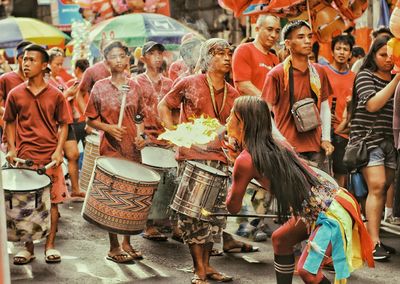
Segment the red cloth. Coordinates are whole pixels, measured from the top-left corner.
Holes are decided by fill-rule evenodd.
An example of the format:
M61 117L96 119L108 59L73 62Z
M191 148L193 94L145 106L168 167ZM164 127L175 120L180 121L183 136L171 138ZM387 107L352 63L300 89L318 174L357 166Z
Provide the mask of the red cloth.
M178 78L182 76L181 75L188 71L188 67L185 64L183 60L184 59L180 59L175 61L170 65L168 72L168 75L171 80L174 81Z
M208 117L217 118L212 103L209 87L206 78L205 74L199 74L186 77L176 82L169 93L165 97L165 101L170 109L174 109L178 108L182 105L180 116L180 123L189 122L189 118L204 116ZM209 143L206 149L201 149L193 145L190 149L183 147L178 148L177 160L218 160L226 163L227 160L222 150L221 143L218 138L216 140ZM219 120L222 125L225 125L227 119L233 106L234 100L239 96L239 92L226 82L227 88L227 95L225 105L221 112ZM224 89L219 90L214 90L215 98L218 110L222 105Z
M161 78L161 83L157 86L153 83L150 80L145 74L141 74L136 77L136 79L141 88L143 97L143 102L144 110L143 108L144 119L145 133L148 137L149 141L154 144L164 146L168 145L168 141L163 141L157 140L158 135L159 135L165 131L163 126L162 126L160 117L159 117L157 108L158 104L166 94L171 88L173 83L172 80L163 76Z
M258 49L257 49L253 42L242 44L236 49L233 56L232 63L233 78L234 82L246 81L250 81L261 91L264 85L264 83L267 73L275 66L279 64L279 59L275 55L271 53L265 54Z
M108 77L112 75L111 74L104 61L101 61L86 69L82 77L79 87L80 90L85 92L90 93L94 85L97 81Z
M342 120L343 113L346 108L346 97L352 96L352 92L355 75L351 70L345 73L339 73L333 69L328 65L322 66L325 70L329 81L331 85L333 90L333 94L329 98L330 105L332 108L332 102L333 98L336 98L335 116L335 120L332 116L332 125L334 130L336 134L348 139L348 134L340 134L336 132L336 129Z
M127 84L130 86L130 90L127 94L126 103L122 125L127 128L127 132L123 137L121 142L116 140L113 136L105 132L101 137L100 150L100 155L105 156L123 158L137 162L141 162L140 152L136 148L134 142L137 135L136 126L134 122L134 117L138 114L142 114L143 109L142 96L139 85L133 80L129 79ZM110 76L95 83L91 92L89 100L85 112L86 117L93 119L99 118L101 122L112 125L117 125L118 122L121 104L121 94L117 87L112 84Z
M12 89L17 86L24 82L24 79L17 74L16 72L12 71L13 72L8 72L0 76L0 97L3 98L4 102L6 101L7 97L7 96Z
M270 71L267 75L263 89L262 96L265 101L273 106L272 110L275 116L274 118L278 129L288 141L295 149L297 153L308 152L320 152L321 136L321 127L310 131L301 133L296 130L295 124L290 109L289 86L285 92L284 87L284 74L283 65L279 64ZM310 91L310 80L308 68L304 73L293 67L294 91L294 102L311 96ZM321 83L321 96L318 105L332 94L332 90L325 71L319 64L313 64L319 75Z
M31 159L37 164L46 164L51 161L51 156L56 149L58 140L58 128L60 124L71 123L67 110L67 104L61 92L51 85L47 85L40 93L35 96L27 87L27 83L19 85L10 92L7 99L5 111L3 118L5 122L11 122L16 121L16 141L17 157L24 159Z

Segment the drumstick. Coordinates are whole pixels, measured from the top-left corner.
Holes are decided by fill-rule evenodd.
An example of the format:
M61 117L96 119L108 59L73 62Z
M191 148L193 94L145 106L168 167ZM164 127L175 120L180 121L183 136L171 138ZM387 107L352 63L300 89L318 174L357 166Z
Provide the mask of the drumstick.
M34 162L31 160L27 159L23 159L15 157L13 159L15 162L24 164L29 167L33 166Z
M205 217L220 217L218 216L225 217L239 217L258 218L278 218L278 215L272 214L239 214L221 213L214 213L210 212L203 208L202 210L201 208L201 214Z
M46 170L52 167L57 164L57 160L56 162L55 160L51 162L44 166L44 167L37 169L37 173L40 175L41 175L45 174Z
M122 85L120 89L120 91L122 94L121 106L119 116L118 123L118 127L121 127L122 125L123 118L125 110L126 104L126 99L127 93L129 90L129 86L127 85Z

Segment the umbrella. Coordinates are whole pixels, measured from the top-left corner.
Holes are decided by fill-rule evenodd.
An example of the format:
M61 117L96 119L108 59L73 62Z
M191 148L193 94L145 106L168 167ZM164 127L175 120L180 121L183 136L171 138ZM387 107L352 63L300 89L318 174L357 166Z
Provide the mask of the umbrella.
M65 41L71 38L56 28L46 23L32 18L15 17L10 17L0 21L0 28L1 32L0 41L0 48L14 47L23 40L28 40L37 44L44 45L49 45L53 46L64 45Z
M203 39L205 38L195 31L171 18L160 14L146 13L134 13L115 17L102 22L93 27L88 38L98 46L102 40L103 35L105 35L107 39L112 39L124 41L128 46L132 47L143 46L146 41L155 41L164 45L168 49L176 49L179 47L181 39L186 33L193 33Z

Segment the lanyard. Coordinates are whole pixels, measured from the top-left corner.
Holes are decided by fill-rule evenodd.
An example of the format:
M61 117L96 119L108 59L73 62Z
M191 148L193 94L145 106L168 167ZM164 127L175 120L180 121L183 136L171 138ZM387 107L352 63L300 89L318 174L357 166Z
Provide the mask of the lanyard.
M152 87L154 92L156 95L158 100L160 101L161 99L160 95L162 95L164 80L163 82L161 75L160 78L161 84L159 92L157 92L156 87L155 89L154 83L148 75L147 73L144 73L145 76L147 80L148 80Z
M211 81L210 76L209 78L208 73L206 76L210 92L210 94L214 110L215 113L218 119L221 121L220 115L225 106L227 94L227 86L225 81L224 83L224 88L223 101L220 110L218 111L217 105L215 99L214 88Z

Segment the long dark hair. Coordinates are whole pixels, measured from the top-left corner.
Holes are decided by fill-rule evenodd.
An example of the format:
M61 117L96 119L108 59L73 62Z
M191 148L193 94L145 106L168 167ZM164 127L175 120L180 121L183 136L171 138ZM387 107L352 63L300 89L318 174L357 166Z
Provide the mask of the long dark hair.
M244 142L246 147L252 158L254 166L260 174L270 180L271 187L270 189L277 199L279 219L284 219L290 213L297 215L303 210L304 200L309 201L311 194L310 187L320 184L314 176L308 172L297 157L295 153L276 143L272 136L272 132L271 115L267 103L258 97L250 96L242 96L235 100L234 107L234 111L242 120L244 124Z
M358 102L358 96L356 88L356 84L359 72L365 70L367 70L373 73L379 70L375 60L376 54L383 46L387 45L387 43L390 39L390 36L386 35L381 35L376 38L373 42L369 51L364 59L362 64L359 70L353 83L352 99L351 104L351 113L350 120L354 117Z

